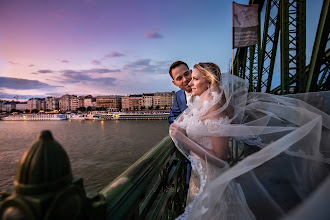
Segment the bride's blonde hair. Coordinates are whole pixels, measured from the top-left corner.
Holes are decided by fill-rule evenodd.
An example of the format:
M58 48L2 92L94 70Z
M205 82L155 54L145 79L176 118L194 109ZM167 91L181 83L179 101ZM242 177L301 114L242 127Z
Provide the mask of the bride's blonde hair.
M220 68L215 64L210 62L203 63L201 62L199 63L194 65L194 68L198 69L203 75L203 77L206 81L210 83L211 87L212 86L220 82L220 78L221 74Z
M194 68L198 69L203 75L203 77L209 84L210 82L210 87L212 87L215 85L220 83L221 77L221 72L219 67L215 64L210 62L206 62L204 63L200 62L200 63L194 65ZM233 111L234 113L233 107L230 105L228 105L228 106L225 110L227 114L227 115L230 119L233 115ZM218 104L222 105L226 103L226 99L224 95L222 95L221 100Z

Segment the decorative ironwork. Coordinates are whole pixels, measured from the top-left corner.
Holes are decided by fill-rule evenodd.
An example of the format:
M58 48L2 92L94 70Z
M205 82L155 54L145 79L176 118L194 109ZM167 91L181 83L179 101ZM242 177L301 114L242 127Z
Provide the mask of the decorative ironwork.
M55 141L49 131L42 131L34 144L29 147L22 157L19 164L15 182L14 183L14 192L1 196L0 205L0 219L4 220L15 219L34 220L73 219L104 219L105 215L105 201L103 196L97 193L88 198L85 193L82 178L73 178L71 170L71 166L67 155L62 146Z

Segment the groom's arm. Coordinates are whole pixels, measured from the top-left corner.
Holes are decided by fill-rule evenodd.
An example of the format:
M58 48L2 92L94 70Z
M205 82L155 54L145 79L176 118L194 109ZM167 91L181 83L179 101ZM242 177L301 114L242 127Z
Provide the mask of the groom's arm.
M169 123L172 124L177 117L181 114L181 110L180 110L177 98L177 94L176 94L173 101L172 107L170 111L170 113L168 119Z

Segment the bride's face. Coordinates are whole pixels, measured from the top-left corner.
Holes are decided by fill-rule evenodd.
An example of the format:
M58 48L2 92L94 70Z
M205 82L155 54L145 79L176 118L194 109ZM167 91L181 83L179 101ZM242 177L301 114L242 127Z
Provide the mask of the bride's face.
M199 96L208 89L209 84L203 77L203 75L198 69L194 68L192 74L192 78L190 82L189 83L190 88L191 86L192 91L192 95L197 96Z

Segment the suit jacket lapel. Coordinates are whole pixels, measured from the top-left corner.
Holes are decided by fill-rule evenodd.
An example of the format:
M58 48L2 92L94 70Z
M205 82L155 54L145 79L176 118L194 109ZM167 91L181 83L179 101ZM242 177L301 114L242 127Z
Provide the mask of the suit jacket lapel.
M185 90L182 90L181 101L180 106L180 108L183 112L187 107L187 102L186 95L184 91Z

